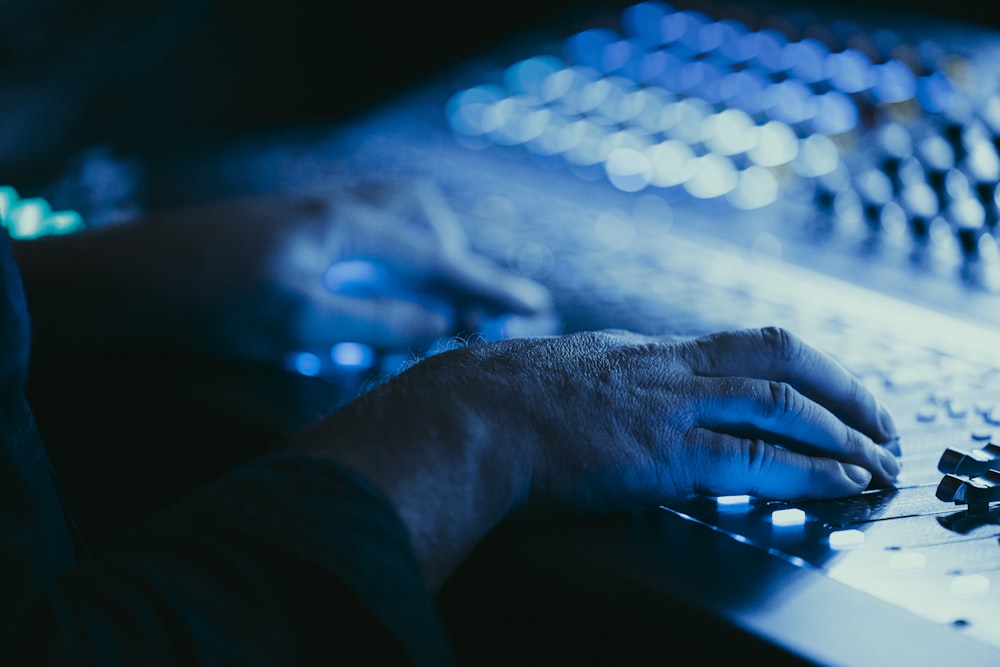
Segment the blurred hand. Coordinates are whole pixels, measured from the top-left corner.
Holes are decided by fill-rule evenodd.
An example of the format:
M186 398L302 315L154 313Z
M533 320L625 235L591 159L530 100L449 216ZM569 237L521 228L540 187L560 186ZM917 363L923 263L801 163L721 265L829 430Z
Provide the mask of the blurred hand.
M692 340L650 338L623 332L603 332L505 341L463 348L431 357L339 411L304 440L302 445L358 469L389 495L410 527L433 583L458 561L440 555L457 544L467 549L503 518L594 514L653 507L693 493L716 495L744 494L780 499L846 497L873 486L891 485L899 470L893 418L863 386L835 361L782 329L771 328L721 333Z
M103 332L105 343L136 332L231 356L279 363L292 350L328 350L331 344L343 341L364 343L378 349L408 350L457 333L473 334L483 318L505 314L541 317L550 311L550 295L541 285L502 269L470 248L461 226L436 189L429 184L382 184L328 191L256 195L156 213L130 223L19 244L30 298L33 286L48 285L48 289L35 290L34 316L48 336L70 331L76 338L45 346L50 350L80 344L90 331ZM61 319L80 309L80 326Z

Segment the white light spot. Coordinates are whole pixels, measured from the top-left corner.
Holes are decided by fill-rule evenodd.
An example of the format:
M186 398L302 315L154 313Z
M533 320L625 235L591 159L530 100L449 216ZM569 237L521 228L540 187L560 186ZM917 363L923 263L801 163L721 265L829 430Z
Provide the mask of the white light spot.
M726 157L709 154L692 159L694 170L692 176L683 184L685 189L695 198L706 199L722 196L733 190L736 186L738 181L738 174L732 161Z
M647 148L644 152L650 164L650 183L655 186L664 188L679 185L687 181L694 174L695 156L693 151L687 144L674 140L668 140L654 146Z
M744 210L750 210L762 207L774 202L778 196L779 184L773 173L768 169L758 166L752 166L739 173L739 180L735 189L727 195L728 201L736 208Z
M961 597L976 596L985 594L989 591L990 585L989 580L985 575L967 575L957 576L950 582L950 589L953 594Z
M331 351L331 358L334 363L343 368L350 368L359 369L371 367L374 362L374 352L370 346L354 342L341 342L332 346Z
M609 180L616 188L625 192L637 192L649 185L651 178L651 165L649 159L642 153L632 148L618 148L611 153L605 165L605 169Z
M786 509L776 510L771 513L771 521L774 526L796 526L805 524L806 516L803 510L796 508L788 508Z
M830 547L835 550L841 550L854 548L863 544L865 537L862 531L854 529L845 529L831 532L828 538Z

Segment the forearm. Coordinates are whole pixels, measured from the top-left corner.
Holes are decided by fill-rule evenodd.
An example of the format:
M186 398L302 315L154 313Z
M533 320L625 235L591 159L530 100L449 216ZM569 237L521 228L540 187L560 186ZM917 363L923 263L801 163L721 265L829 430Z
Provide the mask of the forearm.
M500 443L500 433L513 437L514 429L501 429L490 420L505 413L494 398L494 412L477 409L474 392L462 392L462 376L430 372L418 375L406 373L354 401L298 440L293 447L323 456L358 471L388 498L408 528L417 559L430 591L436 591L476 544L518 505L529 477L523 443L515 437ZM420 365L436 364L436 357Z

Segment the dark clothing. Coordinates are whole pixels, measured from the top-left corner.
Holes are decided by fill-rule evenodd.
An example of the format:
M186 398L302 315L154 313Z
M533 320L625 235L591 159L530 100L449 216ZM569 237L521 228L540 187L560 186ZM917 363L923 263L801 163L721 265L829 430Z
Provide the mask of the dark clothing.
M452 662L449 645L419 573L405 527L387 501L359 476L328 461L287 454L273 454L240 466L222 478L137 525L100 553L87 554L65 507L51 466L23 396L29 334L23 295L7 239L0 239L0 415L0 582L3 604L0 608L0 663L12 665L192 665L405 664L446 665Z

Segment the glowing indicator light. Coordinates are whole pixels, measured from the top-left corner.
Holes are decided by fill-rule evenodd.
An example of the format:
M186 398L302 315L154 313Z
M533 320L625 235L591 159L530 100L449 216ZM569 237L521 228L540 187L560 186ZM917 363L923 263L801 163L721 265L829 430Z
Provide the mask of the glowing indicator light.
M787 508L773 511L771 515L771 521L773 525L782 527L791 526L799 526L805 524L806 516L803 510L796 508Z
M790 162L796 158L800 148L798 140L793 129L783 122L777 121L769 121L757 129L757 142L749 148L747 154L751 161L758 165L765 167L776 167Z
M731 205L738 209L749 210L760 208L777 200L779 187L777 179L770 170L753 164L739 174L739 180L735 189L727 195L727 199Z
M955 577L950 584L950 589L953 594L961 597L976 596L985 594L989 591L990 585L989 580L985 575L964 575Z
M352 342L341 342L332 346L331 351L331 359L339 366L343 368L351 368L360 369L372 367L374 360L374 352L371 347L363 344Z
M691 176L683 185L690 195L700 199L707 199L721 196L730 192L737 186L739 177L736 168L728 157L711 154L694 158L691 162L694 168Z
M835 550L851 549L863 545L865 537L862 531L854 529L846 529L832 532L828 538L830 547Z
M319 357L314 354L306 352L299 352L292 355L287 363L290 369L304 376L313 377L319 374L322 367L322 363Z
M751 497L748 495L735 495L731 496L720 496L716 498L717 505L730 507L733 506L740 506L749 504Z

